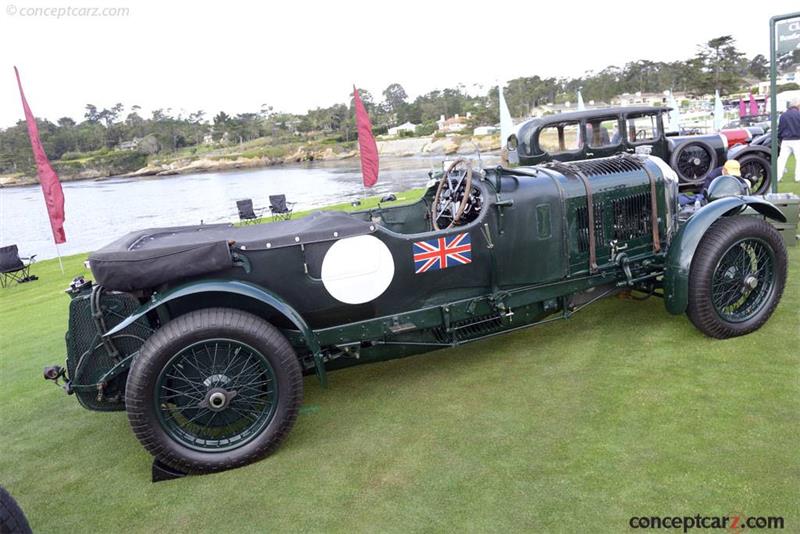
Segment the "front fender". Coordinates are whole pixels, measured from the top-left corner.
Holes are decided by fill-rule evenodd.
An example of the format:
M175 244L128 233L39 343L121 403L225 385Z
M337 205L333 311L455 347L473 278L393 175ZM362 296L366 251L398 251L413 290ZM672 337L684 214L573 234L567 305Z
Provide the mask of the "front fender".
M734 159L739 160L750 155L758 155L764 157L769 161L771 158L771 153L768 147L757 145L738 145L728 150L727 159Z
M315 334L303 318L295 309L279 296L255 284L234 280L202 280L181 285L162 294L155 294L149 302L143 305L135 312L106 333L105 337L112 336L124 329L146 314L167 303L191 295L201 293L223 293L234 294L254 299L276 310L294 324L300 332L308 348L313 355L317 374L323 385L326 383L325 370L320 347Z
M781 211L772 204L760 198L751 196L739 196L723 198L710 203L698 210L682 227L670 243L665 266L664 285L665 306L671 314L681 314L685 312L688 305L688 284L692 258L702 238L710 226L721 217L737 214L747 205L766 217L782 222L786 222L785 217Z

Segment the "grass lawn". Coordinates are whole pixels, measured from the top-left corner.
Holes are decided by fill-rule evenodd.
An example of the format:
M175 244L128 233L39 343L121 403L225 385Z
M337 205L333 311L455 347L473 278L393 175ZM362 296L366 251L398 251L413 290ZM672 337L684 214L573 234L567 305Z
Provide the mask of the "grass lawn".
M292 434L274 456L236 471L151 484L150 458L131 433L124 413L91 413L40 377L44 365L63 362L68 298L62 291L74 275L84 272L81 255L66 258L64 276L52 260L34 265L39 281L0 290L0 483L16 496L36 532L81 532L450 531L621 532L633 515L784 515L787 531L800 532L800 250L791 248L788 284L782 303L766 326L750 336L723 341L705 338L683 317L669 316L658 298L642 302L612 298L592 306L573 318L449 350L330 373L328 389L322 389L313 376L305 379L305 404ZM800 193L800 187L783 181L782 190Z

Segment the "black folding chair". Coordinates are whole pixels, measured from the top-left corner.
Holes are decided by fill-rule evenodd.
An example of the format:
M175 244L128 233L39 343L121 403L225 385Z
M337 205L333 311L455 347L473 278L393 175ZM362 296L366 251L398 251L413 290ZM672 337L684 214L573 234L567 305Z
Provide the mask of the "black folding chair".
M258 222L259 217L254 209L252 199L245 199L236 201L240 221L245 224L254 224Z
M20 258L17 245L8 245L10 246L0 247L0 287L6 288L12 281L20 283L36 280L39 278L29 273L30 265L34 263L36 255Z
M286 196L282 194L280 195L269 195L270 206L269 208L273 217L273 221L282 220L287 220L291 219L294 203L286 201Z

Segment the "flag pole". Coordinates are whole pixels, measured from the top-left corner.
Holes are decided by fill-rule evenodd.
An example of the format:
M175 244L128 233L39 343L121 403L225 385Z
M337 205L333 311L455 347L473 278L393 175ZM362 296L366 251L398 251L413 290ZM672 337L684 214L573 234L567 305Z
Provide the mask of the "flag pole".
M56 243L55 246L57 253L57 255L61 272L63 274L65 273L63 265L59 247L58 243Z

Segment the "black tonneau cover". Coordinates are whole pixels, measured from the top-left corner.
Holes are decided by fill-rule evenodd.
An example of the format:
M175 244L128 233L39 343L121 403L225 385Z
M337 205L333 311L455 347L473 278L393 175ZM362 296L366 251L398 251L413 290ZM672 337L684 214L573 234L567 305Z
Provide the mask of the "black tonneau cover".
M342 212L317 212L304 218L290 221L244 226L228 224L191 226L149 229L130 233L91 254L89 258L90 266L97 283L113 290L126 291L154 288L167 282L224 270L233 266L231 245L244 251L261 250L326 241L369 233L375 230L374 225Z

